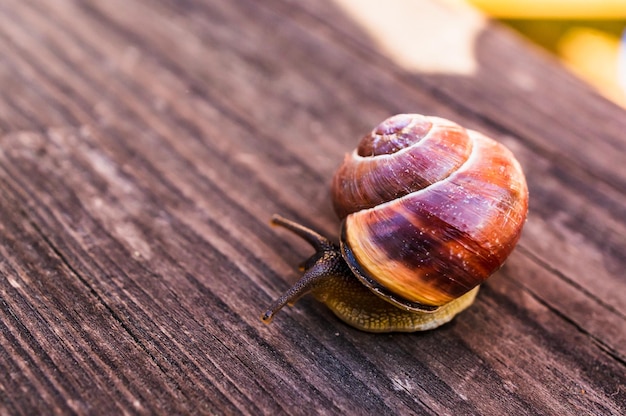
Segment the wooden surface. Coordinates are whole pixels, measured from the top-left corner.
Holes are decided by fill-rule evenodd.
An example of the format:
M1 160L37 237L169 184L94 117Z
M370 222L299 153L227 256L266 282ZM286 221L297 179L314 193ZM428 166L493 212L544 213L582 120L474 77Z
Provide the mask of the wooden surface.
M498 414L624 414L626 408L626 113L562 70L554 60L495 24L487 24L474 40L477 71L468 76L407 70L390 58L345 11L329 1L245 0L223 1L4 1L0 5L0 414ZM283 311L269 327L258 321L260 312L298 277L296 266L311 249L288 233L269 227L269 217L276 212L336 237L339 226L329 202L328 183L336 167L360 136L386 117L402 111L444 116L494 136L513 150L526 170L531 196L530 215L520 244L505 266L482 289L475 305L444 327L427 333L372 335L347 327L309 296ZM457 29L458 12L424 0L422 16L446 16L439 32L415 41L434 41Z

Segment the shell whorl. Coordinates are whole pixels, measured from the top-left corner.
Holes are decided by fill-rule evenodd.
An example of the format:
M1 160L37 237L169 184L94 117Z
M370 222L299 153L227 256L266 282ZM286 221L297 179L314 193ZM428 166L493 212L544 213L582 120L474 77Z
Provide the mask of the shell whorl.
M359 271L369 277L362 282L371 287L371 280L386 290L408 301L431 306L443 305L467 292L485 280L500 267L517 242L526 216L528 199L526 183L520 166L508 149L482 134L466 129L448 120L418 115L397 115L386 120L363 138L358 148L347 157L333 179L332 192L335 209L340 218L345 218L342 242L358 264Z
M331 189L335 210L341 219L351 213L376 206L424 188L446 178L467 160L472 150L472 141L468 140L466 131L460 126L446 119L412 114L400 114L387 119L361 140L359 147L345 157L344 162L335 175Z

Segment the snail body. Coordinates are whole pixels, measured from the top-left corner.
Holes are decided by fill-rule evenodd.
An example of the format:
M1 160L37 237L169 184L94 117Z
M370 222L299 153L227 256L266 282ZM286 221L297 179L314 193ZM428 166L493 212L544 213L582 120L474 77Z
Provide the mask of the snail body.
M275 303L261 318L268 323L279 309L308 292L327 305L340 319L360 329L373 332L412 331L432 329L449 321L473 302L480 284L501 267L519 239L528 210L528 191L521 167L509 150L490 138L445 119L414 114L400 114L387 119L362 139L357 148L347 156L333 178L331 190L335 211L342 221L340 246L336 245L317 233L281 217L274 217L273 222L289 229L304 238L317 250L303 265L303 277Z

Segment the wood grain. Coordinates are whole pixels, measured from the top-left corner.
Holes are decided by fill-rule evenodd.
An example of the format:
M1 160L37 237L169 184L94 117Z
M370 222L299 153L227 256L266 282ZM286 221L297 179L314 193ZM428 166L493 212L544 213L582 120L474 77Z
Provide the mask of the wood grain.
M239 0L224 2L126 0L37 2L6 0L0 8L0 414L623 414L626 410L626 218L626 118L623 110L603 99L551 59L493 23L486 27L475 45L480 71L471 77L417 73L401 68L378 49L357 24L331 3ZM484 286L475 305L451 323L435 331L415 334L371 335L344 325L308 296L266 326L257 319L262 310L297 278L296 265L310 253L307 245L268 225L269 216L276 212L336 237L338 226L329 202L328 183L336 166L360 136L385 117L398 112L418 112L446 117L494 136L515 151L527 174L531 197L530 216L518 248L502 270ZM424 0L424 13L439 5Z

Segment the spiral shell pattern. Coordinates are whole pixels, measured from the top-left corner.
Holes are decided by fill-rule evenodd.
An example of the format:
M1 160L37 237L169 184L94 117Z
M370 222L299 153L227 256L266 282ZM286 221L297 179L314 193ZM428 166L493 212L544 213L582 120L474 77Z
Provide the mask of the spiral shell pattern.
M331 190L335 209L340 218L345 218L342 242L357 263L350 266L367 275L363 282L370 287L373 282L396 296L411 302L429 306L441 306L464 294L485 280L502 265L518 241L528 208L528 190L521 167L510 151L495 141L475 131L467 130L448 120L414 114L400 114L387 119L361 140L357 149L348 155L334 177Z

